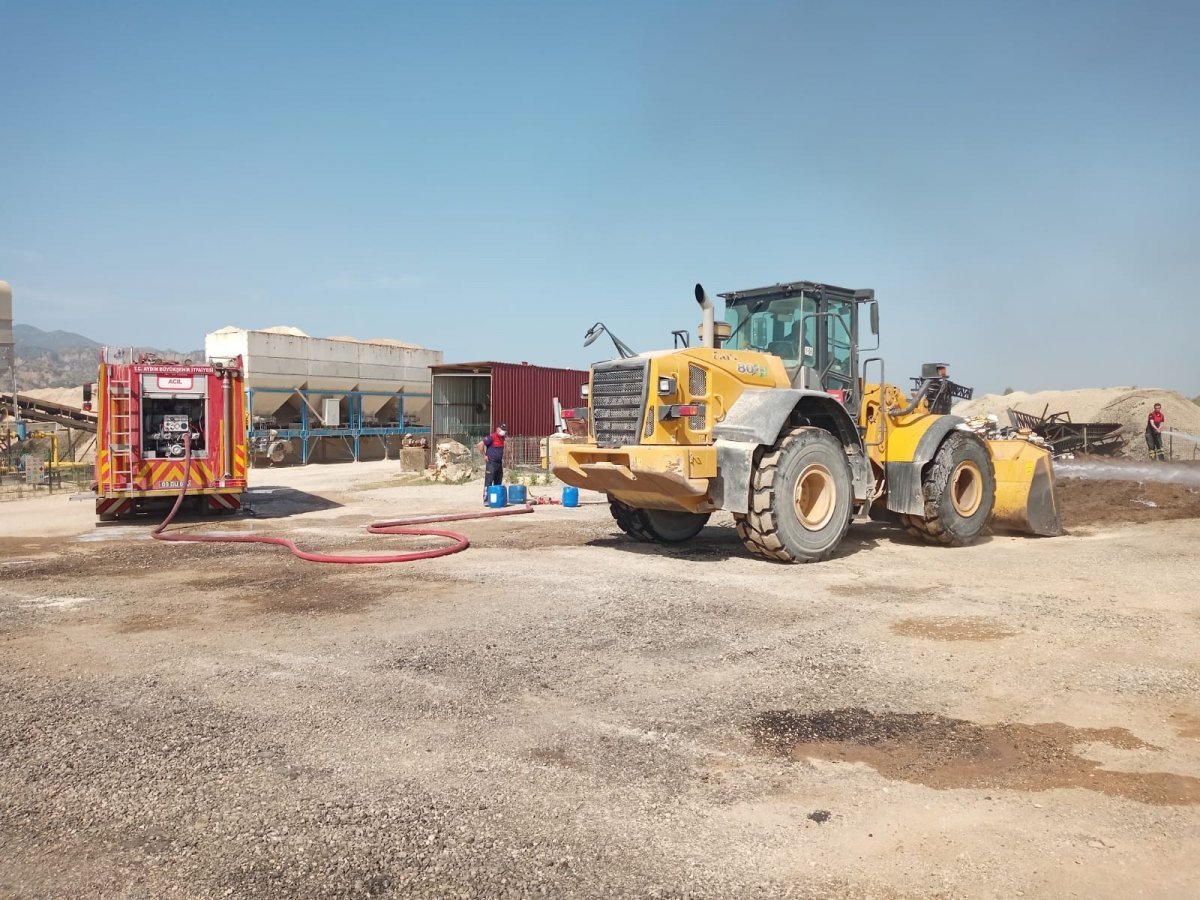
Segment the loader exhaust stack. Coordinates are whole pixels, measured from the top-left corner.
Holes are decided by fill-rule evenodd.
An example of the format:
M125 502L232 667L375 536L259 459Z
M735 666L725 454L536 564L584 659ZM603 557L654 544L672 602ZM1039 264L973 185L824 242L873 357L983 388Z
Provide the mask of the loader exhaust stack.
M696 299L703 311L703 324L701 338L702 346L710 348L715 347L715 318L714 305L701 284L697 283L694 290Z

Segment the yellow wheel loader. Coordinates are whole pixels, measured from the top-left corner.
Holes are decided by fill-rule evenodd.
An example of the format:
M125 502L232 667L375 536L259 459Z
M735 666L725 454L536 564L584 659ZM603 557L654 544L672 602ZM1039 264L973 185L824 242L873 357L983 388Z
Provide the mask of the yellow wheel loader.
M786 562L811 562L830 558L852 522L889 510L908 532L930 543L959 546L973 542L987 526L1041 535L1061 534L1049 451L1022 439L990 440L966 428L962 418L949 414L952 399L964 391L949 380L944 364L926 364L911 396L885 382L882 358L859 358L878 346L879 318L874 292L803 281L723 294L725 318L718 323L711 299L699 284L694 292L703 312L699 346L690 347L687 331L676 332L676 349L636 354L613 336L621 357L592 366L585 406L563 413L588 420L588 439L565 439L551 451L552 471L563 483L606 493L618 527L637 540L677 544L695 537L715 510L731 512L741 540L753 555ZM866 311L873 348L860 345L860 311ZM606 329L599 323L589 332L585 346Z

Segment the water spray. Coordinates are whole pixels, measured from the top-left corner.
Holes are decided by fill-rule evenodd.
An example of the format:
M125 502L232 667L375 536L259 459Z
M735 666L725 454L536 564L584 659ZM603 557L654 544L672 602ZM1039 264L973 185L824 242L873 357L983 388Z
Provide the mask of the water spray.
M1131 462L1084 460L1055 460L1054 465L1055 477L1094 480L1106 480L1176 484L1200 488L1200 467L1157 462Z
M1200 445L1200 437L1184 432L1172 429L1164 429L1163 434L1195 444Z

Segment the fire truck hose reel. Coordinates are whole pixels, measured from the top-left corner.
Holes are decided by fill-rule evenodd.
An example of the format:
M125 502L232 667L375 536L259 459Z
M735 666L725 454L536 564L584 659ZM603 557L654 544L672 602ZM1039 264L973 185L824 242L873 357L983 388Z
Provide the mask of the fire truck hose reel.
M469 547L469 538L459 533L446 530L415 528L408 526L532 513L532 506L492 510L486 512L440 515L376 522L367 526L368 533L375 534L445 537L455 543L434 549L387 555L346 555L313 553L302 550L290 539L256 535L165 534L165 530L172 522L185 498L191 470L191 434L184 438L184 471L179 495L167 516L150 535L157 540L172 542L237 543L267 543L286 547L298 558L313 562L344 564L376 564L399 563L439 557L461 552Z

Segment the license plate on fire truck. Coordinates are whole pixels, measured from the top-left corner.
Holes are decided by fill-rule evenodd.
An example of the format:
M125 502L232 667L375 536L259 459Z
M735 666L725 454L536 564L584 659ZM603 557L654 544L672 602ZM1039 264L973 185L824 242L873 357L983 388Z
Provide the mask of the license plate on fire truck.
M163 421L162 429L164 432L181 433L189 431L188 417L184 415L165 415Z

